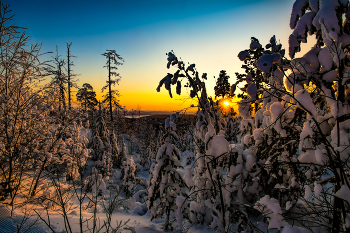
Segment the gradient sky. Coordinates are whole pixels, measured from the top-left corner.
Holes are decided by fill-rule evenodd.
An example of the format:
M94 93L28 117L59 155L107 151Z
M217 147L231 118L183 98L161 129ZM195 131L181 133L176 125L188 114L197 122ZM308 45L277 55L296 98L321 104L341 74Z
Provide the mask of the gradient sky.
M93 1L63 0L4 0L15 15L15 25L27 28L26 33L31 37L31 43L43 43L42 52L55 51L57 45L62 59L66 54L66 42L72 42L71 53L78 57L73 59L75 66L73 70L78 76L80 86L84 83L90 83L99 96L102 87L108 77L107 70L103 68L106 58L100 55L108 49L116 50L125 60L124 65L120 66L118 71L122 77L120 84L116 88L121 92L120 103L128 109L134 109L140 106L142 110L177 110L190 106L190 100L181 105L186 97L186 90L181 98L175 94L172 100L164 89L159 93L155 92L158 82L169 72L176 72L175 68L169 70L166 68L167 58L166 53L172 50L185 62L195 63L197 70L201 73L208 73L207 87L209 95L213 95L215 83L213 76L217 77L221 70L226 70L230 78L230 83L234 82L235 72L243 72L240 68L242 64L236 56L240 51L249 47L250 37L255 36L264 45L268 43L270 37L274 35L287 48L288 37L291 32L289 25L290 14L294 0L216 0L179 0L175 1L155 0L142 1L124 0L98 0Z

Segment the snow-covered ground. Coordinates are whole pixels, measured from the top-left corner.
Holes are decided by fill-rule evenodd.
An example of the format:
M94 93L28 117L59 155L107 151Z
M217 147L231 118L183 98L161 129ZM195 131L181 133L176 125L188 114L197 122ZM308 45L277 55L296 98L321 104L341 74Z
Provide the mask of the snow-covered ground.
M12 216L9 208L5 205L0 205L0 233L4 233L17 232L16 227L21 226L20 232L36 233L45 232L66 232L66 228L70 228L72 232L80 232L80 226L79 222L80 218L79 201L73 194L66 205L69 226L65 225L65 221L62 210L58 205L55 206L50 204L37 202L20 208L15 208L12 212ZM147 207L145 199L141 200L136 195L128 198L122 190L119 196L122 201L120 205L116 208L111 217L111 227L116 228L120 222L122 226L118 232L134 232L138 233L157 232L163 232L164 219L157 219L150 221L151 217ZM83 220L82 228L84 232L93 227L94 205L85 197L82 207L81 215ZM101 202L104 202L107 206L110 200L108 196L109 192L104 188L99 187L104 190L103 197L97 197L100 201L96 208L96 214L95 218L97 222L96 227L97 229L101 228L103 233L106 229L102 227L107 218ZM192 166L193 160L191 164L187 164L188 158L194 156L192 152L186 151L182 153L182 159L181 163L185 168L178 171L184 175L184 171ZM112 177L108 178L104 178L105 184L121 183L120 179L121 169L115 169ZM192 226L188 232L215 232L215 230L200 226ZM148 181L149 171L142 170L137 173L137 177L141 179L145 182ZM89 159L87 163L86 176L91 170L94 163ZM145 188L141 185L136 188L135 192L138 193L146 192ZM50 180L44 180L40 183L40 187L46 186L50 186ZM87 137L90 133L90 130L81 130L80 134ZM127 158L134 157L137 161L138 155L132 155L128 154ZM93 195L89 192L88 197L94 199ZM65 182L61 182L62 186L65 187ZM51 187L51 194L55 188ZM126 141L126 147L128 148L128 141ZM51 229L46 225L50 225Z
M118 222L127 222L127 227L125 229L121 229L121 232L152 233L155 232L163 232L162 226L161 226L164 222L164 220L158 220L150 221L150 217L148 213L142 216L135 214L117 212L113 214L112 222L112 226L116 227ZM12 217L9 216L0 218L0 233L9 233L16 232L16 225L23 220L22 219L23 215L19 214ZM48 232L52 232L46 225L41 222L36 220L35 216L34 216L28 220L27 220L21 232L35 233ZM53 213L50 213L50 217L51 225L52 229L56 232L65 232L65 228L63 219L61 215ZM79 225L79 217L74 214L69 214L69 219L71 226L72 232L80 232ZM193 227L188 231L194 233L199 233L204 231L209 233L211 232L215 232L215 230L205 228L201 226L196 226L198 227ZM102 212L96 215L101 222L105 219L105 215ZM84 218L91 218L91 213L83 213ZM85 225L83 230L87 230ZM0 211L4 211L2 207Z
M127 227L136 232L162 232L161 225L162 221L155 221L151 222L148 214L142 216L135 214L124 212L115 212L112 218L111 225L115 228L120 221L123 223L127 222ZM1 213L0 224L0 233L8 233L16 231L16 225L23 220L23 214L19 211L15 211L13 217L8 216L4 216L4 212L9 213L9 209L5 210L3 206L0 209ZM39 220L33 215L28 221L27 219L21 232L29 231L26 232L52 232L43 222ZM61 215L57 213L50 212L50 225L55 232L65 232L65 228L64 221ZM80 232L79 218L76 211L72 211L69 215L69 222L73 233L74 232ZM97 213L98 224L100 221L101 225L106 218L104 213ZM92 217L92 213L85 212L81 215L83 215L83 219L88 219ZM83 224L83 230L87 230L87 226ZM121 231L127 232L129 231L125 229ZM90 228L91 226L91 221L90 222Z

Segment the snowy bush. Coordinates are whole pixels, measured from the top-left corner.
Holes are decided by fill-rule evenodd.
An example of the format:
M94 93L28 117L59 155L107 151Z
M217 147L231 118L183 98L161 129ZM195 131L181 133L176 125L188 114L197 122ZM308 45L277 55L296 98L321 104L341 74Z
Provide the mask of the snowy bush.
M121 167L125 158L125 152L119 150L120 146L118 140L113 131L109 131L104 120L104 116L100 111L99 115L96 119L94 123L91 128L91 139L88 146L92 149L92 158L95 162L95 167L99 169L99 170L103 176L109 176L112 170L112 167L119 168ZM123 151L123 145L122 148Z
M179 228L182 229L181 214L181 206L183 202L178 206L178 197L181 196L186 197L186 183L184 179L177 169L178 168L182 168L181 162L181 154L179 150L172 142L178 138L175 132L176 126L173 121L174 117L166 118L165 128L167 132L164 136L164 144L160 147L156 156L156 163L149 176L148 201L147 205L151 215L151 219L158 218L162 218L165 214L166 220L164 226L164 230L173 230L173 223L174 219L170 219L173 212L174 213L178 222Z
M131 197L135 192L137 187L141 184L142 184L142 180L140 178L136 177L136 164L134 160L134 156L130 154L130 157L126 159L123 164L123 168L121 170L121 175L120 179L122 179L122 181L121 186L127 197Z

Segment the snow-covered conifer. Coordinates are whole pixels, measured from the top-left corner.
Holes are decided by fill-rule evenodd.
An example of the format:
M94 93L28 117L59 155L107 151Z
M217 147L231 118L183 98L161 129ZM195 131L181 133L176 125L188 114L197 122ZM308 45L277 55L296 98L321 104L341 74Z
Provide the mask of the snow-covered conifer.
M181 162L181 154L179 150L171 141L178 139L175 132L176 126L171 118L166 119L165 128L167 131L164 137L164 144L160 147L156 156L156 163L153 169L150 170L151 173L148 181L149 185L148 192L149 193L148 200L148 208L151 214L151 219L158 218L162 218L165 216L166 220L164 226L165 231L173 229L173 219L171 219L172 213L175 213L177 220L180 220L180 215L179 210L182 206L177 205L177 198L180 196L187 197L186 189L187 185L181 173L176 168L182 168ZM179 227L182 230L182 222L178 221Z
M137 187L137 186L141 184L142 182L140 178L136 177L136 166L133 155L132 155L124 161L123 164L121 171L121 175L120 179L122 180L121 187L125 193L126 196L130 197L134 194Z

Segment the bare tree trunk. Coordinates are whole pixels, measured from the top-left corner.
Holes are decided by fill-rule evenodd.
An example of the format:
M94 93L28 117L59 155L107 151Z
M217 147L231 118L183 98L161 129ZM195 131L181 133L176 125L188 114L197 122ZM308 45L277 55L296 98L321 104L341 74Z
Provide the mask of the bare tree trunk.
M333 213L332 228L332 233L339 232L341 232L340 231L342 227L342 220L341 211L343 203L342 199L339 198L335 196L334 199ZM345 89L343 84L342 86L342 81L338 81L337 100L337 121L336 125L338 134L337 137L337 145L339 148L340 144L340 130L339 111L339 107L344 103L345 95ZM341 187L344 181L341 176L341 169L343 169L342 165L338 162L334 162L335 170L334 169L334 174L336 179L336 183L334 193L336 193ZM339 71L340 69L339 75L339 79L343 81L343 76L344 64L343 59L340 64ZM340 154L338 152L337 156L339 160L340 158Z
M113 121L112 106L112 97L111 82L111 68L110 59L111 59L109 55L108 60L108 67L109 73L108 71L109 75L109 100L110 114L111 122L113 126Z
M30 195L33 197L35 194L35 192L37 188L38 184L41 174L43 171L45 167L47 161L47 157L46 156L39 171L39 174L38 174L34 183L34 185L32 191Z
M340 232L342 223L341 210L343 203L342 199L339 198L335 196L333 210L332 228L332 233L335 233ZM341 188L336 187L338 191Z
M70 61L70 47L72 43L68 44L67 42L67 68L68 76L67 75L68 82L68 109L71 110L71 88L70 90L71 86L71 75L70 64L71 66Z
M61 99L63 107L64 112L66 109L65 97L64 84L64 79L62 75L62 66L60 65L59 73L60 77L60 82L61 86L60 89L61 95Z

